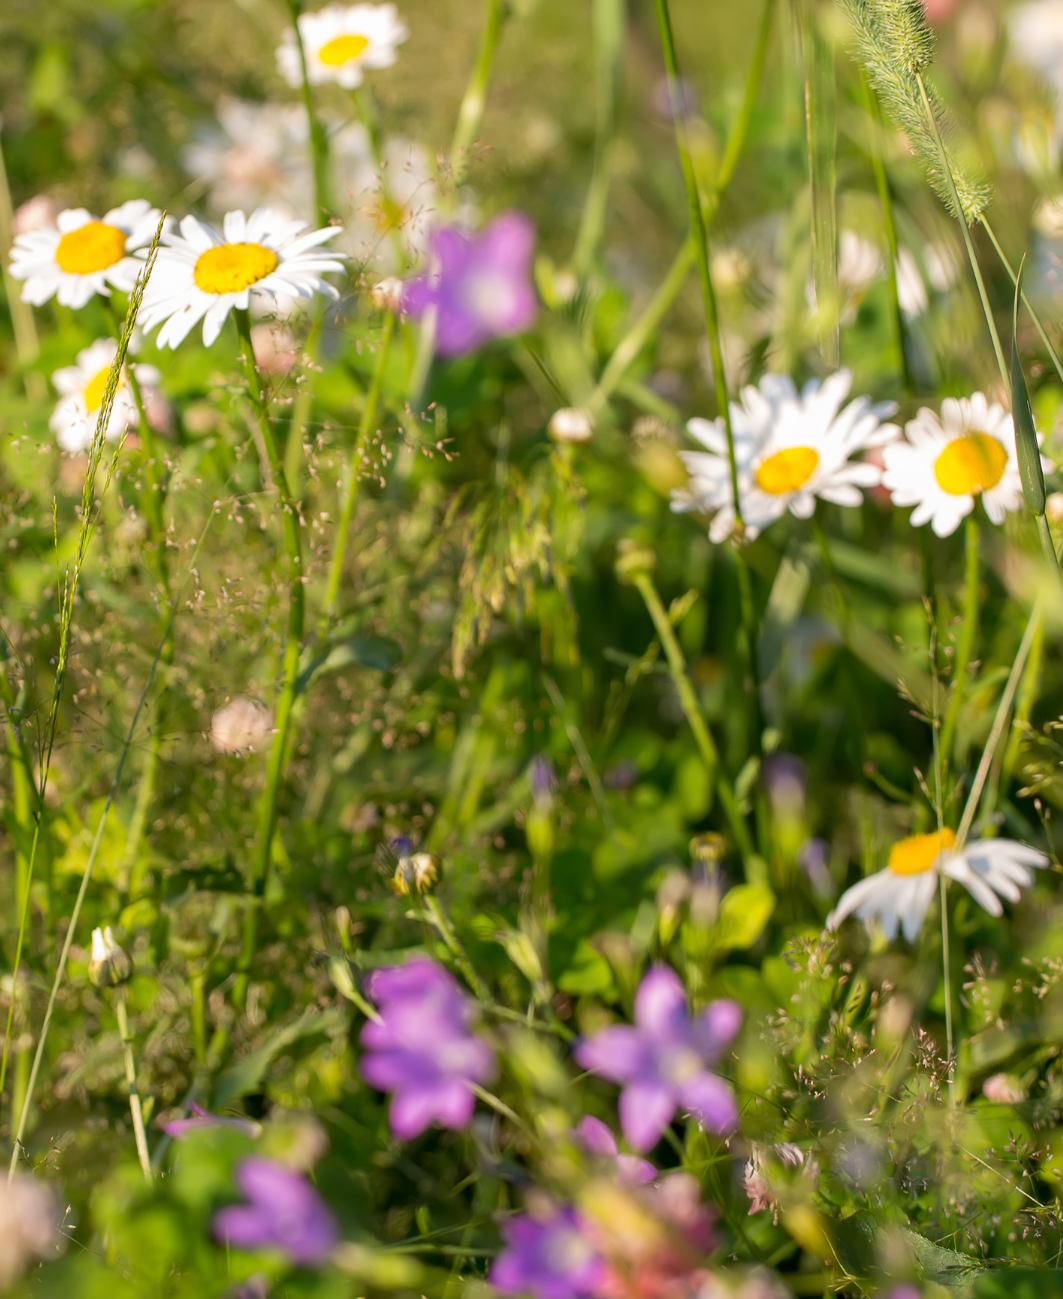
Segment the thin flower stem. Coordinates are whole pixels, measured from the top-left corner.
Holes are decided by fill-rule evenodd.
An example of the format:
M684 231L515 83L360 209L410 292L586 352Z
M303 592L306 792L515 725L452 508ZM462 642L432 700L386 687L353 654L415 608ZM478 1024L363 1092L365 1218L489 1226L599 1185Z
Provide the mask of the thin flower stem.
M707 235L707 229L686 129L686 111L668 4L668 0L655 0L656 10L668 82L676 142L687 194L692 236L701 285L708 337L713 365L718 412L724 423L728 452L735 517L739 534L743 525L734 439L720 333L716 296L712 280Z
M266 454L266 466L278 494L288 566L289 600L286 643L283 658L283 681L275 709L274 732L267 768L266 786L260 806L257 849L252 869L250 894L245 912L242 943L233 993L234 1004L242 1009L258 944L261 905L265 892L278 814L277 800L284 772L289 731L296 695L305 619L305 600L301 526L297 508L291 497L280 452L254 358L248 310L234 310L247 383Z
M954 852L960 852L967 841L996 750L1004 731L1010 709L1029 654L1035 639L1042 614L1042 605L1039 599L1032 611L1014 661L1003 693L957 831Z
M805 67L805 101L806 135L811 203L811 232L813 276L817 302L816 314L823 360L829 369L835 369L840 363L840 321L837 255L836 170L837 105L834 50L820 30L811 0L801 0L799 7L801 48Z
M314 198L319 222L322 226L328 223L330 214L329 146L327 133L315 111L304 46L298 20L302 11L302 0L288 0L288 4L300 66L302 96L307 117L310 140L314 185Z
M959 713L967 694L968 682L968 670L978 634L980 562L979 556L980 528L976 510L972 510L965 522L966 587L964 607L954 664L951 694L945 714L941 740L942 761L947 764L951 760Z
M0 699L4 709L6 744L12 779L12 811L15 824L18 828L16 847L16 903L20 916L24 909L29 883L29 845L33 837L35 818L34 805L37 801L30 757L20 723L22 712L18 705L8 674L9 655L6 639L0 639Z
M514 1110L493 1094L474 1082L469 1081L467 1085L478 1098L512 1123L528 1137L535 1138L535 1134L528 1124L517 1115Z
M36 1081L42 1061L56 1001L64 977L70 949L76 933L78 921L110 812L118 791L125 762L131 748L141 712L154 680L166 642L172 633L177 610L217 511L217 503L210 513L194 550L187 575L178 598L171 609L168 621L132 717L84 870L66 932L51 990L14 1139L8 1181L13 1177L22 1143Z
M713 784L739 849L745 859L754 855L754 846L733 791L722 773L717 748L703 716L687 671L685 660L670 620L651 577L645 573L632 574L632 580L645 602L664 650L681 705Z
M1038 313L1023 288L1021 295L1021 299L1035 325L1041 340L1046 349L1059 377L1063 381L1063 364L1045 329ZM983 214L979 219L1013 284L1017 284L1017 274L1007 257L988 219Z
M860 67L859 76L865 107L870 119L872 135L869 147L869 155L881 206L889 256L887 275L891 314L893 319L900 364L904 393L911 393L914 387L906 346L907 332L901 307L897 280L898 246L889 181L880 146L882 131L882 117L878 101L864 71Z
M106 384L89 450L81 503L81 518L72 568L60 582L59 644L50 710L44 730L38 782L38 804L26 875L25 897L20 918L15 957L11 972L12 986L16 987L28 924L32 893L32 879L41 833L44 803L69 658L74 609L82 571L104 497L114 473L122 442L115 451L98 493L97 482L106 436L127 351L147 283L154 268L166 214L162 215L130 298L124 324ZM67 933L14 1138L9 1180L13 1177L51 1016L92 862L91 855ZM15 1000L12 996L0 1066L0 1095L6 1080ZM55 525L55 509L53 501L53 529Z
M122 1043L126 1079L129 1091L129 1102L139 1161L146 1182L151 1185L152 1173L143 1117L143 1112L136 1079L136 1066L132 1048L132 1036L129 1028L125 987L120 985L114 989L114 1003L120 1038Z
M999 335L961 201L935 114L929 100L922 74L917 71L915 75L928 124L933 136L954 209L954 214L958 220L989 332L1005 392L1010 396L1011 388L1009 371L1006 365Z
M436 898L431 895L425 895L422 900L425 910L432 923L440 934L477 999L490 1004L493 1000L489 991L479 977L473 965L458 938L451 923Z
M937 816L938 846L943 844L944 824L942 754L940 739L939 679L937 669L937 641L935 624L931 618L929 653L932 679L931 720L933 747L935 793L934 805ZM953 1037L951 984L947 906L947 877L939 871L939 884L941 917L942 951L950 1107L955 1105L955 1083L953 1065Z
M696 250L693 235L688 235L678 252L665 278L641 316L636 320L614 351L605 367L588 407L592 416L600 415L613 391L672 306L696 261ZM776 0L765 0L753 56L747 72L742 103L733 123L712 194L706 205L705 222L711 228L718 213L721 201L728 188L745 145L763 74Z
M324 605L324 617L326 624L333 616L342 578L349 533L358 497L359 477L368 439L372 434L377 415L384 374L386 370L395 329L395 314L389 311L385 319L383 336L380 343L355 442L346 466L341 491L341 510L328 575Z
M486 13L478 56L463 97L449 153L449 162L454 189L462 183L467 169L469 150L475 142L485 110L487 91L499 39L504 22L509 13L508 0L486 0Z
M948 1063L948 1077L950 1106L955 1106L956 1098L954 1067L954 1052L948 917L947 906L947 890L948 880L943 872L939 872L939 885L941 918L942 952L946 1031L946 1044Z

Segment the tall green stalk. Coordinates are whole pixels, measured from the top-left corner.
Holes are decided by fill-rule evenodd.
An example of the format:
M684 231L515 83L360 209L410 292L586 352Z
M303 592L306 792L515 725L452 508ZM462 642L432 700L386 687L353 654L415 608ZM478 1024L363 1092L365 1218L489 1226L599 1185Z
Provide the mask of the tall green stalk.
M486 105L486 96L498 43L504 22L509 13L508 0L486 0L485 20L477 59L463 97L449 153L449 163L453 184L456 189L463 182L469 161L469 152L476 139Z
M8 256L13 240L13 209L1 141L0 144L0 272L13 329L17 358L27 396L34 402L44 402L48 394L44 377L30 368L37 360L41 351L31 305L22 301L20 287L8 271Z
M252 868L233 998L235 1006L243 1008L259 937L259 915L267 881L278 812L277 802L285 766L292 711L295 702L305 620L305 604L302 533L297 507L290 495L281 454L269 413L268 404L255 364L248 310L236 309L235 315L250 400L256 417L266 460L262 471L272 477L279 501L288 566L288 601L287 637L283 657L283 678L275 709L273 738L267 768L266 784L259 810L257 845Z
M979 556L980 528L976 510L972 510L965 522L965 577L966 587L963 614L954 662L952 688L942 728L941 749L943 762L947 763L951 760L959 713L967 694L968 672L978 632L980 563Z
M667 0L655 0L656 10L666 70L677 146L687 195L692 235L702 291L708 337L713 365L718 412L724 423L727 444L736 523L740 534L743 525L734 439L720 333L717 304L712 278L705 219L687 133L686 112L670 14Z
M904 391L911 394L913 384L906 343L907 333L898 290L897 271L899 251L889 181L881 151L882 119L878 101L867 78L861 69L860 85L872 132L869 148L869 155L881 206L888 250L887 282L890 299L890 310L895 332Z
M389 310L385 318L384 333L379 348L356 439L346 466L341 491L341 510L329 568L324 605L324 618L326 623L333 616L341 582L349 533L358 497L359 475L367 443L376 420L383 378L387 365L395 329L395 314Z
M593 0L597 123L593 167L573 256L573 268L579 276L586 276L604 235L615 141L617 106L620 89L626 19L626 0Z
M605 409L609 398L674 303L696 261L696 249L693 235L688 235L657 291L643 312L620 341L606 365L588 405L591 414L596 417ZM713 225L745 145L764 70L776 0L765 0L753 55L747 72L741 105L732 125L711 196L706 204L705 219L707 228Z
M313 173L315 206L319 225L328 224L331 209L330 202L329 150L327 133L314 108L313 91L309 79L305 52L298 20L302 11L302 0L287 0L300 63L302 96L307 116Z
M822 357L825 365L833 371L840 363L840 303L837 260L836 171L837 112L834 50L820 30L814 11L815 0L802 0L800 7L800 33L805 72L805 117L811 200L811 232L813 272Z

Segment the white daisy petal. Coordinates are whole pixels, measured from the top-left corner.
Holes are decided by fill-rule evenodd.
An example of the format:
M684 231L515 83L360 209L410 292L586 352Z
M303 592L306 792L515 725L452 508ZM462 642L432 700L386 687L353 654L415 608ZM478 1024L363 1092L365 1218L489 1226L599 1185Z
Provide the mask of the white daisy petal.
M145 295L142 318L146 330L161 326L157 339L158 346L176 347L202 319L204 344L209 347L217 339L232 308L247 309L252 294L273 298L310 298L316 293L336 298L337 290L320 277L342 269L343 254L319 247L333 235L332 229L305 233L305 221L292 221L268 208L258 208L249 217L235 209L224 217L224 236L190 216L182 221L179 234L169 233Z
M61 397L48 423L62 450L73 453L87 450L93 440L105 391L118 345L113 339L99 339L77 354L76 365L57 370L52 377L53 384ZM126 429L136 427L139 421L138 411L123 369L114 399L110 418L105 433L107 440L116 441Z
M399 17L395 4L332 4L315 13L302 13L297 20L306 62L307 74L312 85L333 81L347 89L355 89L362 83L364 70L385 68L394 63L397 56L397 46L408 38L408 29ZM302 66L294 31L288 29L277 55L279 69L290 85L297 89L302 83Z

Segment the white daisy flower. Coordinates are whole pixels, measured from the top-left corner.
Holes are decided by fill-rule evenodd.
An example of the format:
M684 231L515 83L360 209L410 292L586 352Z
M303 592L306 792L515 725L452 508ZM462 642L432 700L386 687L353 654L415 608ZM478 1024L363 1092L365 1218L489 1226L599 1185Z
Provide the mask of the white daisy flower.
M106 338L97 340L77 354L75 365L62 368L53 373L52 382L61 397L48 423L62 450L74 453L87 450L94 435L110 372L117 350L116 340ZM105 435L108 441L117 441L125 431L139 425L139 413L129 385L127 371L123 366ZM134 372L140 385L158 384L161 377L154 367L137 364Z
M161 214L145 200L131 200L97 218L84 209L67 209L58 214L55 228L40 228L17 236L12 247L11 276L25 282L21 296L23 301L38 306L55 296L61 305L77 308L84 307L95 294L110 296L108 285L129 293L144 263L131 254L151 243Z
M859 506L862 489L878 485L882 473L874 464L850 461L852 453L888 443L900 433L895 425L882 422L897 409L893 403L875 403L863 396L841 409L852 383L851 372L843 368L822 383L811 379L800 393L789 375L765 375L757 388L749 386L742 391L740 403L731 403L731 415L745 535L751 539L789 510L798 518L810 518L818 498L840 505ZM695 418L688 423L688 430L708 451L679 453L692 476L684 488L673 492L673 511L716 510L709 533L712 542L723 542L736 526L725 427L719 417L715 422Z
M311 85L334 81L346 89L354 89L361 85L364 71L389 67L397 60L396 47L407 39L409 32L393 4L361 4L350 5L332 4L317 12L300 14L298 24ZM302 86L302 69L294 30L288 28L276 53L280 72L293 88Z
M887 868L847 889L825 924L833 930L851 913L864 920L877 917L888 940L895 939L899 928L911 943L918 936L941 875L960 882L985 910L995 917L1002 914L1001 898L1016 903L1022 888L1033 885L1033 869L1046 867L1049 858L1038 850L1007 839L983 839L967 843L960 852L954 852L955 833L949 828L906 838L892 845Z
M1011 415L978 392L970 398L943 400L940 417L925 407L905 427L907 441L896 441L883 451L885 467L882 483L890 492L895 507L915 506L910 520L917 527L929 521L936 536L949 537L973 508L979 495L992 522L1001 525L1007 512L1020 508L1022 495ZM1041 458L1046 472L1053 466Z
M268 208L259 208L248 217L239 210L225 214L222 234L190 215L180 223L180 233L167 233L145 295L140 320L146 330L162 324L156 345L175 348L202 319L204 345L209 346L216 340L232 308L247 309L251 294L290 298L312 297L315 292L338 298L338 291L320 277L327 272L341 272L343 254L320 247L341 232L339 226L306 231L306 221L286 221Z

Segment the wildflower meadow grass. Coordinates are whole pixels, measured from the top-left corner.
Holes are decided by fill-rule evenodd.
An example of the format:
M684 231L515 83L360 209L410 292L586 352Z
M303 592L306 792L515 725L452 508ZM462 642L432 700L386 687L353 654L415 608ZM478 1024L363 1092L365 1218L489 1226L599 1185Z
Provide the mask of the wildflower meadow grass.
M1063 791L1063 0L373 0L8 0L0 9L0 1216L0 1293L61 1299L341 1299L775 1299L817 1295L1047 1299L1063 1292L1063 874L1056 823Z

